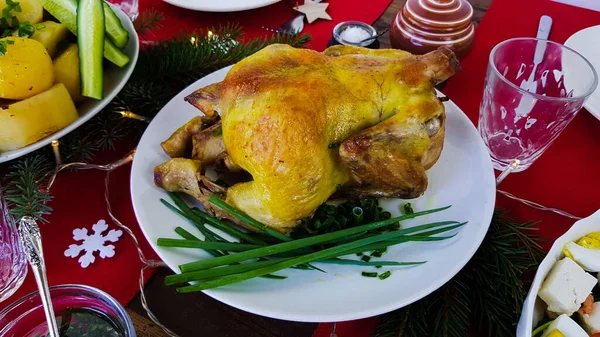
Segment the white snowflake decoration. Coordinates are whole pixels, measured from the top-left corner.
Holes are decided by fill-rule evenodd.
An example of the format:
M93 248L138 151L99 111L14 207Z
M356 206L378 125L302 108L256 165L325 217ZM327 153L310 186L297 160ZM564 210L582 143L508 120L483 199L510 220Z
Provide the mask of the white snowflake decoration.
M109 258L115 255L115 245L104 245L108 242L117 242L123 233L121 230L111 230L105 235L101 234L109 228L105 220L100 220L92 226L93 234L88 236L88 230L84 228L73 229L73 238L77 241L82 241L82 244L71 244L68 249L64 252L65 257L77 258L83 250L86 253L80 257L78 261L81 265L82 268L86 268L95 261L94 251L98 251L101 258Z

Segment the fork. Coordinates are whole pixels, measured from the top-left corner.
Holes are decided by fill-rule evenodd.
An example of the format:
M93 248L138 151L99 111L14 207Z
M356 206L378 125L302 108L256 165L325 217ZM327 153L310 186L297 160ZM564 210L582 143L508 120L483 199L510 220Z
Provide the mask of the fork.
M276 33L297 34L301 32L304 28L304 20L305 14L299 14L294 18L284 23L278 28L265 27L265 26L261 27L268 31ZM314 0L315 3L319 3L323 0Z

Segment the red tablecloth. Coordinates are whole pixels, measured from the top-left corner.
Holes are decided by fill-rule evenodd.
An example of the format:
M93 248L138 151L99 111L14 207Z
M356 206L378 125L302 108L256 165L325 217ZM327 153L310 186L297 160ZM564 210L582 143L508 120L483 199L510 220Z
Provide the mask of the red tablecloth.
M596 211L600 206L600 179L596 178L600 170L600 122L583 109L557 140L527 171L509 175L499 188L523 198L537 202L549 207L559 208L578 216L585 217ZM569 36L582 29L600 24L600 13L546 0L495 0L477 29L475 46L468 57L461 63L462 71L450 80L443 90L470 118L477 125L480 103L489 54L492 48L501 41L514 37L535 36L541 15L550 15L553 19L553 26L549 39L563 44ZM550 212L539 211L509 199L498 194L497 205L509 209L511 215L521 220L541 220L539 226L541 235L548 240L544 247L548 249L552 242L570 228L574 221ZM342 337L369 337L377 319L372 318L337 324L337 336ZM331 324L321 324L312 337L330 337Z
M178 34L182 31L190 31L194 29L224 25L228 23L239 23L244 29L245 36L249 38L271 35L262 27L278 27L284 22L295 17L299 13L293 10L291 3L302 2L298 1L284 0L268 7L236 13L216 13L196 12L172 6L160 0L140 0L140 10L154 9L165 14L165 20L161 22L162 26L157 32L149 36L149 40L158 40ZM334 20L318 20L310 24L306 24L303 33L312 34L312 41L308 44L312 48L320 51L325 49L331 37L334 26L341 21L356 20L369 23L373 23L382 14L392 0L371 0L367 1L361 0L330 0L327 12Z
M73 240L73 230L77 228L85 228L92 234L92 226L100 220L105 220L109 225L108 230L118 229L111 221L106 210L104 200L104 172L96 171L62 171L52 189L54 200L49 204L55 210L47 219L50 223L41 225L45 255L50 285L74 283L91 285L106 291L123 304L128 303L139 291L138 280L141 266L135 246L131 238L125 234L114 244L116 254L113 258L101 259L96 252L96 261L86 268L81 268L76 259L63 256L69 245L80 243ZM157 40L170 37L183 31L188 31L231 23L238 23L243 27L246 37L266 36L271 35L262 26L276 27L298 14L288 2L280 2L264 8L236 13L204 13L185 10L169 5L159 0L140 0L140 12L153 9L164 14L165 19L161 24L162 28L148 36L148 40ZM334 26L341 21L356 20L372 23L382 14L392 0L346 0L344 1L331 1L327 11L334 20L330 21L319 20L312 24L305 26L305 32L312 34L311 47L322 51L326 46ZM114 214L127 226L132 229L140 242L147 258L156 258L155 254L144 238L135 218L130 200L129 185L130 165L118 169L111 174L110 196ZM0 304L1 309L15 300L36 289L34 278L30 273L25 282L16 294ZM121 144L118 153L105 152L99 155L94 162L104 164L120 158L133 147L129 144Z
M126 303L136 294L140 263L130 238L125 236L116 244L116 256L106 260L99 259L87 269L80 268L75 259L63 257L63 251L73 242L71 233L74 228L89 228L100 219L107 220L112 230L116 228L110 221L104 207L103 194L104 173L94 171L62 172L52 192L56 197L51 205L56 211L48 218L52 223L42 226L50 284L81 283L96 286L110 293L122 303ZM587 216L597 209L599 205L596 191L600 190L600 180L595 177L600 168L600 122L583 110L557 141L527 172L510 175L500 188L548 206L555 206L580 216ZM495 0L476 32L476 44L470 55L462 64L463 70L450 81L444 90L476 124L488 53L494 45L505 39L518 36L534 36L540 15L547 14L553 17L555 24L549 39L563 43L568 36L583 28L600 24L600 13L594 12L544 0ZM237 21L244 26L247 37L265 36L261 26L276 26L295 15L288 3L283 2L261 9L237 13L219 14L187 11L169 5L159 0L141 0L141 10L153 8L166 14L161 31L149 36L153 41L182 31ZM328 11L334 20L317 22L307 26L305 31L313 35L312 47L318 50L324 49L330 37L333 26L340 21L353 19L368 22L374 22L391 0L347 1L332 1ZM136 233L148 255L152 256L151 250L141 234L134 217L129 197L129 166L112 173L111 198L116 215ZM499 196L499 205L509 208L512 214L523 220L543 220L540 226L542 235L552 240L568 229L573 221L550 213L537 211ZM337 334L341 337L368 337L375 324L375 318L338 324ZM0 304L0 308L36 288L30 275L21 289L10 299ZM315 333L315 337L329 337L331 325L321 324ZM98 162L106 162L110 158L104 157Z

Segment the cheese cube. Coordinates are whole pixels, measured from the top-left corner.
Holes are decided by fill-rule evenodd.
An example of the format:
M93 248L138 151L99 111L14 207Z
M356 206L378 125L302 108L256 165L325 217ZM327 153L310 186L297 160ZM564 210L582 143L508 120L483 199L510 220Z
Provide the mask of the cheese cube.
M600 333L600 302L595 302L593 308L592 314L583 314L579 313L580 321L585 330L591 335L596 333Z
M548 306L548 311L554 312L558 314L566 314L569 316L575 313L591 292L594 287L598 282L598 279L589 274L570 258L564 258L555 264L543 283L538 295Z

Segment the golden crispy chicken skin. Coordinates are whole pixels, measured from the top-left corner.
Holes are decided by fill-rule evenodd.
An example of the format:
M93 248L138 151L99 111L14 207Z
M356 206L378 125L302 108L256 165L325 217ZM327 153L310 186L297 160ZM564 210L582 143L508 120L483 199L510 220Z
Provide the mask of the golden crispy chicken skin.
M436 96L434 85L453 75L460 66L451 50L441 49L419 57L397 50L372 50L343 46L331 47L323 53L281 45L272 45L239 62L229 72L224 81L202 88L185 99L209 116L221 115L223 139L228 159L252 176L252 181L235 184L227 190L226 202L265 224L283 232L289 231L330 197L340 185L358 195L413 198L422 194L427 186L426 170L436 162L442 150L445 118L443 106Z

